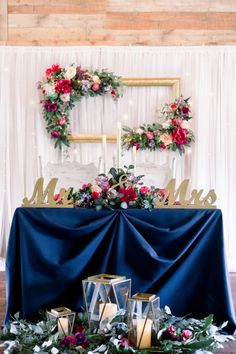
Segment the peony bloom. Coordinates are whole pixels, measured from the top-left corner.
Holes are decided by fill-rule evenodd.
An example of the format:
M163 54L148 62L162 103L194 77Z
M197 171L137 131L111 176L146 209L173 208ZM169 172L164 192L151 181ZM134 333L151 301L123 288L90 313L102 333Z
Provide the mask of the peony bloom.
M57 72L61 70L61 67L57 64L53 64L51 68L46 69L45 73L47 77L49 77L54 73L52 72Z
M154 137L154 133L152 132L146 132L146 136L148 140L152 140Z
M131 187L122 188L120 187L118 191L119 194L122 194L121 198L120 196L120 201L123 202L130 203L128 202L133 201L137 200L138 196L136 190Z
M74 77L75 77L76 73L76 68L73 66L68 66L70 67L66 67L65 78L65 79L70 80Z
M100 89L100 85L98 83L94 83L91 88L92 90L96 92L97 91Z
M59 132L58 132L54 130L52 131L51 132L51 136L54 138L59 138L60 136Z
M166 133L162 134L160 136L161 141L163 142L165 146L171 144L172 142L172 138L170 134Z
M66 121L65 117L61 117L58 121L59 126L60 125L64 125L66 122Z
M176 128L172 133L172 140L178 144L180 145L188 143L187 142L188 131L185 129L183 129L179 127L180 128Z
M142 186L139 191L140 193L144 195L150 192L150 188L146 186Z
M68 93L64 94L62 94L60 95L60 99L64 102L69 102L70 100L70 94Z
M57 81L55 87L56 92L63 94L67 94L70 93L71 89L71 81L69 80L61 79Z

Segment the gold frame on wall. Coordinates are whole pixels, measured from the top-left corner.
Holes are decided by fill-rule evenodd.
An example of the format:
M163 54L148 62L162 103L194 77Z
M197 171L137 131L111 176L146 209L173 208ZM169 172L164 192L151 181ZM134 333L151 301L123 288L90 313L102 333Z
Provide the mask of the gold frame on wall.
M173 100L180 95L180 78L123 78L124 85L131 87L135 87L158 86L165 87L167 86L172 88L172 96ZM101 143L103 134L78 134L74 135L68 135L68 139L70 143ZM115 134L106 134L107 142L115 143L117 139Z

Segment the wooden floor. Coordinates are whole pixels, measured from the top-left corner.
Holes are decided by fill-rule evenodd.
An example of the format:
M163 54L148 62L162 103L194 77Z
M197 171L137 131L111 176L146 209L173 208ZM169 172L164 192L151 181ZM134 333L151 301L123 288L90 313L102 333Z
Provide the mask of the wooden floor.
M0 323L2 323L4 318L6 304L5 291L5 274L4 272L0 272ZM222 354L236 354L236 340L231 342L224 344L224 349L222 349L217 353ZM231 273L230 275L230 279L232 294L235 311L236 313L236 273Z

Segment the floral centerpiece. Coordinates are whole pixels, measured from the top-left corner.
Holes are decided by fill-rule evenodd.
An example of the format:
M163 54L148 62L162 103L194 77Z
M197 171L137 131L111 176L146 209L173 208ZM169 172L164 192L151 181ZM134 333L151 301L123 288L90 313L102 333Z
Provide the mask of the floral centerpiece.
M68 135L70 131L69 111L74 107L76 101L80 101L84 97L92 97L104 95L110 95L115 101L119 98L122 92L122 83L121 78L105 70L95 70L91 71L84 69L79 66L72 65L67 67L60 67L57 63L45 70L45 76L42 81L38 83L38 87L41 91L43 98L41 101L43 108L43 116L46 122L46 128L47 130L55 141L55 147L61 147L63 143L69 147Z
M74 333L65 337L61 337L57 331L57 324L55 320L48 320L35 323L31 323L25 320L16 319L6 326L0 331L0 340L4 341L2 345L5 347L4 354L17 353L34 353L43 354L47 353L58 354L91 354L96 353L105 354L128 353L144 354L153 353L186 354L194 353L197 354L208 354L215 353L218 348L223 348L222 343L228 340L235 340L232 336L221 334L222 329L226 324L225 322L221 327L217 327L212 324L213 316L211 315L202 320L176 317L172 315L168 307L160 311L159 326L159 331L153 335L154 347L147 349L137 349L129 338L129 329L125 322L125 314L117 316L110 322L106 322L97 334L89 332L86 316L82 313L78 314L76 323L74 327Z
M149 209L153 208L156 200L162 201L166 193L166 189L162 189L152 186L150 187L143 185L142 178L144 176L135 176L132 172L134 165L129 166L125 166L124 169L118 168L120 169L111 168L108 175L101 174L96 177L94 183L89 183L85 184L77 191L72 188L69 198L73 199L75 206L80 207L96 207L97 211L104 207L110 209L120 207L125 209L131 207ZM60 195L55 195L55 200L59 203L61 202Z
M192 131L190 128L191 111L189 103L189 98L185 99L181 96L170 104L165 104L161 112L161 115L165 122L163 123L144 124L137 128L122 127L125 133L122 137L122 146L128 150L134 146L138 149L145 150L169 150L174 151L178 150L180 154L184 154L186 146L190 146L190 142L194 141L194 136Z

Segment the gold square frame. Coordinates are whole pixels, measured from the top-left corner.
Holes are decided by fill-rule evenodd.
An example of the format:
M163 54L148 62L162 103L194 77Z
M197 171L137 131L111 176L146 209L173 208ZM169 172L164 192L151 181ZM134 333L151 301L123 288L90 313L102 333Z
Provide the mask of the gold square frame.
M145 87L149 86L170 87L172 88L172 96L173 100L178 97L179 97L180 93L180 78L123 78L123 82L125 86L132 87ZM68 139L70 143L101 143L103 134L78 134L74 135L68 135ZM117 138L115 134L106 134L107 142L112 143L116 142Z

